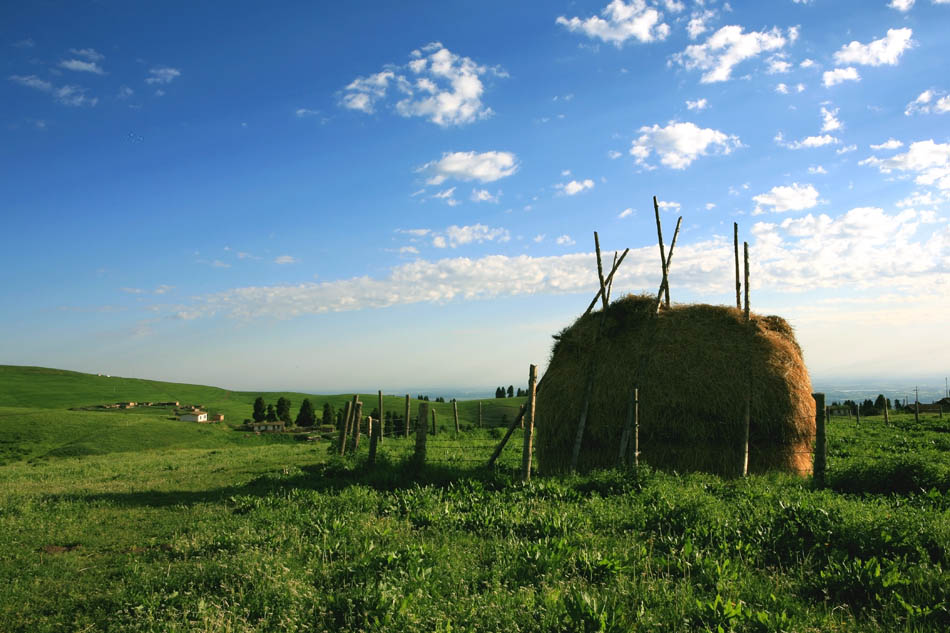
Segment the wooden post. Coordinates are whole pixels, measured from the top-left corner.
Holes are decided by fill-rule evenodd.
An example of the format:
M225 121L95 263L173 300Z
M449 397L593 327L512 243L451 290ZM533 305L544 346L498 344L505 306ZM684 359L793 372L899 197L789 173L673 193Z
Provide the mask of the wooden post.
M374 465L376 460L377 447L382 431L382 420L376 420L374 425L374 420L370 417L368 421L370 437L369 453L368 462L370 466Z
M748 476L749 454L750 414L751 404L751 386L747 387L743 426L743 459L741 473L743 477Z
M661 286L657 296L656 302L657 312L661 301L665 293L667 299L665 306L669 309L669 288L668 290L669 280L668 275L670 268L671 261L675 246L682 220L682 215L678 219L666 261L667 274L661 282Z
M914 413L915 417L915 424L919 424L919 402L915 400L915 409Z
M406 393L405 400L405 410L404 427L405 436L408 440L409 435L410 417L411 412L410 403L410 395Z
M525 414L526 409L522 407L515 419L510 423L506 433L496 448L489 460L486 466L491 468L501 452Z
M608 304L607 290L603 271L600 246L599 243L598 233L594 230L594 236L596 256L597 269L600 287L601 291L602 305L603 310L606 311Z
M434 406L431 407L432 430L432 435L436 435L437 431L436 422L436 411Z
M346 443L348 436L348 432L349 418L351 403L347 401L345 402L343 416L339 436L339 455L343 456L345 449Z
M860 424L861 419L860 408L860 404L856 402L855 407L855 418L856 424Z
M626 248L612 268L606 279L607 283L611 285L615 273L623 261L630 248ZM584 313L584 317L591 312L602 295L602 291L599 289L597 293Z
M482 426L482 403L480 400L478 403L478 427L481 428Z
M735 265L735 277L736 295L737 309L742 310L741 295L740 266L739 259L738 232L738 224L734 222L734 243Z
M453 398L453 408L454 420L456 436L458 436L460 432L459 419L457 405L457 401Z
M429 402L422 401L419 405L418 414L419 415L416 428L416 436L415 449L413 457L413 461L416 466L421 466L425 464L426 458L427 425L429 410Z
M827 455L826 446L825 395L822 393L813 394L816 404L816 426L815 447L813 467L813 479L817 487L824 487Z
M889 410L889 405L886 398L885 397L884 417L884 421L886 425L889 425L889 415L888 408Z
M528 397L526 412L522 419L527 419L524 437L522 467L522 480L530 482L533 445L533 435L535 420L536 387L537 377L537 366L533 364L529 366L529 374Z
M383 399L382 392L380 389L378 392L378 406L379 420L377 421L380 427L380 442L384 441L385 430L383 427L385 419L385 415L383 409Z
M361 432L361 424L362 402L357 400L355 406L355 410L352 416L353 420L354 434L354 440L353 449L354 453L358 451Z
M654 206L661 260L662 275L661 286L661 291L667 284L667 276L668 272L666 260L665 248L662 235L662 230L657 199L656 196L653 196L653 202ZM665 305L669 305L669 299L668 292L667 290Z
M746 320L750 320L750 303L749 296L750 298L749 277L750 274L749 269L749 254L748 243L744 241L744 295L745 301L744 312Z

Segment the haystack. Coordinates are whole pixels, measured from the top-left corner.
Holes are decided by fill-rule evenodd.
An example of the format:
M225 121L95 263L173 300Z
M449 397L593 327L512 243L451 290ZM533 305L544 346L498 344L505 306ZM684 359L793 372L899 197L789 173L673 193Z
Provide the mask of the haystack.
M656 298L631 294L608 305L600 337L595 336L603 314L598 311L584 315L558 335L537 402L537 455L539 470L545 474L568 471L593 356L597 357L586 425L577 466L580 471L616 465L631 392L639 387L639 458L655 468L735 475L741 467L744 449L746 397L750 394L750 473L776 469L804 474L811 473L811 442L815 432L815 409L810 380L791 327L782 317L752 315L749 323L738 308L707 305L675 305L655 313Z

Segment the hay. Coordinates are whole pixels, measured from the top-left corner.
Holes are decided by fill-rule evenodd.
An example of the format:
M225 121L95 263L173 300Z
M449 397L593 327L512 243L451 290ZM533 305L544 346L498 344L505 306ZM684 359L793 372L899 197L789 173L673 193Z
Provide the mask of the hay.
M741 464L745 399L751 375L750 473L776 469L805 474L811 472L811 443L815 430L815 409L810 380L791 327L781 317L754 315L747 325L741 311L733 307L702 305L676 305L653 316L655 297L629 295L608 306L602 334L594 347L595 333L603 312L588 313L558 335L537 402L537 459L542 474L568 471L592 355L597 354L595 382L578 467L580 471L616 465L630 392L638 385L640 396L640 459L654 467L683 471L704 471L735 476Z

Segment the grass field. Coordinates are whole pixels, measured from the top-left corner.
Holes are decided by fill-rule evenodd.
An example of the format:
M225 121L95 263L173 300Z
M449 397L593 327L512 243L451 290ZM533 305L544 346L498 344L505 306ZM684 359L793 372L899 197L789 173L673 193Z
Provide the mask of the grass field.
M374 470L365 465L365 453L341 461L326 443L306 443L172 421L159 414L67 411L67 407L94 404L106 394L79 386L98 377L67 377L73 391L45 377L55 397L30 386L30 378L6 367L0 374L0 429L3 460L0 477L0 631L947 631L950 625L950 419L895 416L887 428L879 418L866 418L861 425L836 419L829 424L829 489L813 490L810 480L775 474L731 480L700 474L616 471L519 483L520 435L516 434L494 473L481 469L498 431L482 428L430 437L430 465L415 471L404 462L413 440L387 439ZM170 389L164 398L215 403L211 388L174 386L138 380L143 391L105 400L162 399L155 390ZM237 401L248 408L256 395L221 391L219 402Z

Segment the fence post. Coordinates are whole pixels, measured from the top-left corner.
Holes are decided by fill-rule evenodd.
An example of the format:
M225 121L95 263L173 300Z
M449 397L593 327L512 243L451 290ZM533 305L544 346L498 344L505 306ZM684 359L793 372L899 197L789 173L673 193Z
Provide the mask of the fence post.
M888 413L889 404L885 398L884 417L884 421L886 425L889 425L889 411Z
M816 404L816 424L815 447L813 467L813 480L816 486L821 487L825 487L826 461L826 432L825 409L825 394L821 393L813 394Z
M355 404L355 409L352 416L354 429L354 438L353 451L354 453L358 451L361 432L361 424L362 402L357 400Z
M432 434L435 435L437 434L436 419L436 411L434 406L431 407L432 430Z
M530 480L533 444L533 434L535 423L536 386L537 378L537 366L533 364L529 366L529 376L528 397L526 413L522 420L527 419L524 436L522 470L522 479L526 482Z
M860 408L860 404L856 403L855 406L855 420L856 424L860 424L861 419Z
M382 431L382 424L381 420L377 420L375 424L373 418L369 417L368 420L370 439L368 463L372 467L375 463L376 459L377 447Z
M344 454L349 430L349 418L351 406L350 400L345 402L343 416L339 437L339 455L341 456Z
M453 408L454 420L456 436L458 436L460 432L459 421L458 411L457 406L457 401L453 398Z
M379 418L377 422L380 426L380 442L384 441L384 434L385 430L386 429L382 428L384 424L385 416L383 409L383 397L382 392L380 389L378 392L378 406Z
M919 424L919 401L915 401L915 409L914 413L915 417L915 424Z
M480 400L478 403L478 428L482 428L482 403Z
M419 415L417 420L415 449L412 460L416 466L421 466L425 464L426 458L427 426L429 411L429 404L423 400L419 405Z
M410 404L410 395L406 393L405 400L405 416L404 420L405 432L405 436L408 440L409 435L410 413L411 413Z

